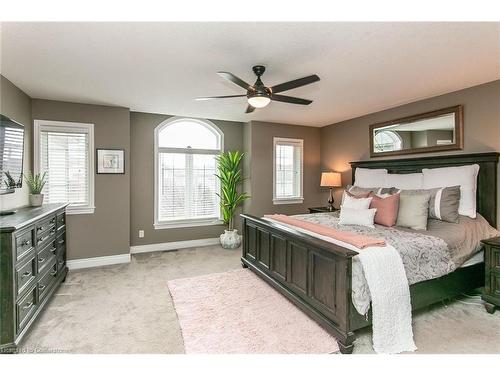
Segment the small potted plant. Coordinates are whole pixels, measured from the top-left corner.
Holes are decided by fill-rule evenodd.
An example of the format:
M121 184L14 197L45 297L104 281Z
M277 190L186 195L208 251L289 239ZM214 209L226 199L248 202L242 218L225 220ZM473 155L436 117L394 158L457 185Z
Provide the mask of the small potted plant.
M250 196L245 193L241 193L237 190L244 180L240 167L244 154L239 151L229 151L223 153L217 157L219 174L215 176L220 180L221 188L221 193L217 194L220 199L220 205L224 223L229 227L220 237L221 246L226 249L237 249L241 244L241 239L236 229L234 229L234 214L237 207Z
M29 200L31 207L38 207L42 205L43 201L44 195L41 193L46 182L45 180L46 172L42 174L39 173L33 176L29 171L24 177L30 191Z

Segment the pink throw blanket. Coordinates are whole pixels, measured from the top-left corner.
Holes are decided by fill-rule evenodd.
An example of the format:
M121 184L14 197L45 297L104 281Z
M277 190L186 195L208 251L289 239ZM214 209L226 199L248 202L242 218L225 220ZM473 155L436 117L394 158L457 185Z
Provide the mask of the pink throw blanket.
M275 214L273 215L264 215L265 218L271 219L316 233L325 236L348 243L360 249L372 246L382 247L386 245L385 241L381 239L378 239L354 233L339 230L318 224L312 223L280 214Z

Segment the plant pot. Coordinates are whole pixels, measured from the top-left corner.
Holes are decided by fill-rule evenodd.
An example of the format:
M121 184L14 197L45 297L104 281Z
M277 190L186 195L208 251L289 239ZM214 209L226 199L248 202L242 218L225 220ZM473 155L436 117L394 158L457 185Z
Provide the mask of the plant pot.
M30 206L35 207L37 207L42 206L44 197L44 194L30 194L29 196L29 200Z
M225 249L234 249L238 248L241 244L241 238L238 234L237 228L233 230L225 230L225 232L224 233L220 235L220 240L221 246Z

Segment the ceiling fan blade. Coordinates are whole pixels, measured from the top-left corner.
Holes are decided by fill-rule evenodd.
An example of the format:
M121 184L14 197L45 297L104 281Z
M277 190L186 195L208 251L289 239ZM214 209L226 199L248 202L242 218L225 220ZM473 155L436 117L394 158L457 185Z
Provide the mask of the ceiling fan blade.
M227 95L225 96L219 96L203 97L195 98L195 100L201 101L215 99L231 98L240 97L246 97L246 95Z
M250 113L254 111L256 109L250 105L248 105L246 110L245 113Z
M272 93L277 93L285 91L306 85L313 83L320 80L320 78L316 75L311 75L309 76L290 81L270 87Z
M293 97L282 95L271 95L271 100L276 101L284 102L288 103L304 105L308 105L312 103L312 100L304 99Z
M219 75L225 79L226 79L232 82L248 91L254 91L254 87L239 78L233 74L228 72L218 72Z

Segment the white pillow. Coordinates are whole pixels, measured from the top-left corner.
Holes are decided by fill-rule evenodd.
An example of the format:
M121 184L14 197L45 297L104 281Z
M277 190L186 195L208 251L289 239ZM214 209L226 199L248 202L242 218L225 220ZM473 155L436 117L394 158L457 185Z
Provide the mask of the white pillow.
M344 193L342 203L342 207L346 207L356 209L368 209L373 198L372 197L366 198L358 198L352 197Z
M474 164L464 166L427 169L422 170L424 178L423 183L423 189L457 186L460 185L460 199L458 211L460 215L468 216L472 218L476 218L476 201L477 179L480 165Z
M385 179L386 174L387 176L387 171L388 170L384 169L355 168L355 177L354 186L363 187L384 187Z
M339 221L339 224L344 225L360 225L369 227L374 228L374 218L377 210L376 208L368 209L358 209L341 206Z
M385 177L385 183L384 187L395 187L399 189L423 189L423 173L411 173L409 174L387 174Z

